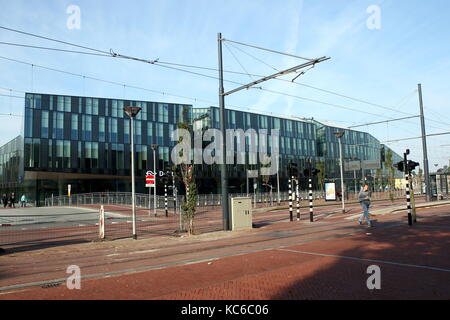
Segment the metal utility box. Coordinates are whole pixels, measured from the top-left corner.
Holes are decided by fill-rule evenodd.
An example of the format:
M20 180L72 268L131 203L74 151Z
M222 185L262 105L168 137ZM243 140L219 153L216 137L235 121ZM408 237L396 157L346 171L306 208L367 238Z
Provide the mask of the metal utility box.
M252 229L252 202L250 197L236 197L230 199L231 217L231 227L233 231L242 230Z

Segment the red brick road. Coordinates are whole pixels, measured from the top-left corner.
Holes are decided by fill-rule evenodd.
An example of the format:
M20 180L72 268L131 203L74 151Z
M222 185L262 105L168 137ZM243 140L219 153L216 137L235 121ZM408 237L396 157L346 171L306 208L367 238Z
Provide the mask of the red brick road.
M26 287L8 292L0 293L0 299L221 299L450 299L450 206L418 210L418 223L411 228L407 226L404 212L379 217L375 228L369 229L355 225L355 220L345 220L341 215L312 224L306 222L296 223L284 222L273 224L249 232L209 234L189 239L154 240L160 243L152 243L147 240L78 245L1 257L0 287L4 287L19 283L65 278L65 268L71 264L78 264L82 270L82 275L98 274L91 279L82 279L82 290L68 290L64 283L55 288ZM381 290L367 290L366 281L369 276L366 272L369 265L378 265L381 269ZM106 272L119 272L108 276L99 274ZM121 274L124 269L130 273Z

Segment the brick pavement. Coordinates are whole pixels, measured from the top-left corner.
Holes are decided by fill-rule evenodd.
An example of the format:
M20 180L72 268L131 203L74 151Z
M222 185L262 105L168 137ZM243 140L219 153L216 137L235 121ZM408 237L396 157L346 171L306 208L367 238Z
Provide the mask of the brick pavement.
M102 266L85 267L90 273L136 266L137 262L142 266L166 262L167 267L121 275L82 280L82 290L70 291L63 286L45 289L35 287L0 295L0 299L187 299L393 299L450 299L450 229L449 206L419 210L419 223L410 229L405 223L404 212L380 217L376 228L370 230L369 235L364 227L355 226L355 221L345 221L341 215L312 225L307 223L277 223L255 230L248 234L217 236L214 240L204 236L204 241L198 239L182 248L174 242L164 249L165 257L161 256L162 251L148 252L133 260L123 252L130 248L125 245L115 251L121 262L112 260ZM382 290L373 292L366 288L366 267L372 264L380 265L382 272ZM31 280L37 271L48 271L52 264L33 259L36 263L30 261L27 268L17 269L19 279ZM66 252L67 263L72 263L86 252L81 248L77 255ZM99 259L112 254L107 244L103 244L104 250ZM43 256L42 260L59 257L57 251L52 255ZM191 263L176 266L175 262L190 259ZM23 257L16 257L17 266L25 261ZM0 282L3 287L6 282L2 278ZM60 264L59 275L63 271Z

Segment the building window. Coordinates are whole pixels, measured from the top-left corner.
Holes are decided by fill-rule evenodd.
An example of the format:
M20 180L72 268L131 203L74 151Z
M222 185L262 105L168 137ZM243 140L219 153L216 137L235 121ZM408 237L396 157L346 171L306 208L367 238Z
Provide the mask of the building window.
M71 144L70 141L57 140L56 143L56 160L55 167L60 169L69 168L71 167L70 162L71 148L70 149Z
M118 136L118 128L117 121L119 121L115 118L109 118L109 141L114 143L117 142Z
M140 121L135 121L135 133L134 131L135 137L135 142L133 143L140 144L142 143L142 122Z
M99 141L101 142L105 142L105 118L103 117L99 117Z
M112 167L118 170L124 169L124 145L122 144L112 144L111 146L111 150L112 158L111 156L112 162Z
M85 142L85 168L90 169L94 169L98 168L98 143L96 142Z
M149 122L147 122L147 144L152 144L153 142L153 123Z
M86 101L85 112L86 114L91 115L92 115L92 99L90 98L86 98L85 101Z
M105 100L105 112L104 112L106 117L109 117L109 113L111 112L109 112L110 106L110 100L106 99Z
M25 163L25 167L34 168L39 168L40 166L40 161L39 163L40 155L40 139L35 139L27 138L25 139L24 140L24 151L25 155L24 159Z
M67 112L71 112L71 97L66 97L68 96L64 97L64 111Z
M57 111L59 111L63 112L64 110L64 97L62 96L57 96Z
M63 158L64 153L63 150L63 141L61 140L57 140L56 143L56 163L55 167L58 168L62 168Z
M164 145L164 125L158 123L157 126L157 144L160 145Z
M64 133L63 129L64 125L64 113L62 112L53 112L53 127L52 138L55 139L63 139L64 137Z
M48 138L49 130L49 115L48 111L42 111L41 114L41 137L44 138Z
M71 145L70 141L64 141L63 144L64 148L63 153L63 168L70 168L71 166Z
M130 124L131 120L127 119L125 119L124 122L124 143L130 143Z
M143 145L138 145L136 146L137 158L138 158L137 161L138 170L146 170L147 168L147 146Z
M89 115L83 115L82 118L82 136L84 141L88 141L92 140L92 117Z
M25 104L27 108L36 109L41 109L41 95L39 95L27 94Z
M117 104L117 100L112 100L111 115L113 117L117 117L118 109Z
M82 156L82 142L80 141L78 141L77 146L78 147L77 150L77 160L78 168L81 168Z
M125 114L124 109L123 111L124 107L124 102L123 100L119 100L117 104L117 117L120 118L124 118Z
M33 127L33 110L28 108L26 108L25 111L25 137L32 137Z
M48 168L52 168L53 166L53 142L50 138L48 141Z
M71 139L74 140L78 140L78 114L72 114L71 125Z
M92 100L92 113L93 115L97 115L100 113L98 112L99 106L99 100L95 98L93 99Z
M168 123L168 104L158 104L158 121L161 122Z

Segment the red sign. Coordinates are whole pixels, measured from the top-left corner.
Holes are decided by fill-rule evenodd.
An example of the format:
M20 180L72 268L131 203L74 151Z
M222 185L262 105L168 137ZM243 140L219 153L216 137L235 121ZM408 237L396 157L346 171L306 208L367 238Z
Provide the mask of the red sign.
M146 187L154 187L155 183L155 175L146 175Z

